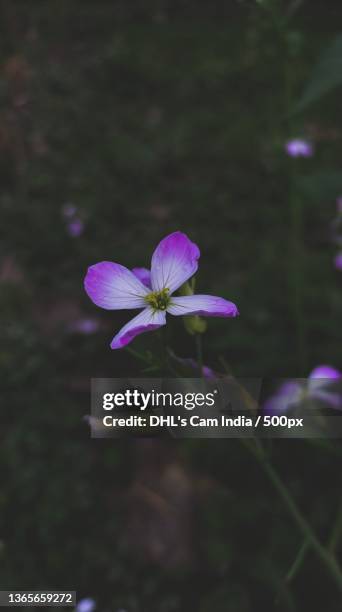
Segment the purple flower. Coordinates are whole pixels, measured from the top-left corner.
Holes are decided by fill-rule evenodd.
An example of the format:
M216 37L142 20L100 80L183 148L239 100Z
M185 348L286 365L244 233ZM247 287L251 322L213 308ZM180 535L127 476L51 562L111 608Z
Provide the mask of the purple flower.
M332 380L339 380L342 376L340 372L335 368L331 366L327 365L316 366L312 371L309 376L309 381L313 381L317 379L324 381L324 384L328 383Z
M84 598L79 601L76 607L76 612L92 612L94 611L96 607L96 603L94 599L90 598Z
M202 374L204 378L210 379L215 378L215 374L214 372L209 366L203 365L202 370Z
M235 304L222 298L206 295L195 295L174 297L173 293L192 276L196 273L200 254L198 247L184 234L180 232L174 232L163 239L156 248L152 256L150 278L150 287L143 283L141 274L134 273L120 264L106 261L94 265L89 268L84 283L86 292L92 301L98 306L109 310L132 309L143 309L140 313L125 325L113 339L111 345L112 349L122 348L130 342L139 334L156 329L166 324L166 312L175 316L186 315L199 315L229 317L234 317L239 314Z
M151 289L151 273L149 269L136 267L132 269L133 274L146 286Z
M70 236L75 237L79 237L83 232L84 228L84 224L78 215L77 217L78 210L76 206L72 203L68 203L63 206L62 211L63 215L67 221L67 230Z
M313 156L314 152L314 148L312 144L308 141L303 139L298 138L287 141L285 145L285 149L288 155L292 157L309 157Z
M68 223L67 228L69 235L73 237L78 237L82 234L84 229L84 225L83 223L80 219L76 218Z
M92 318L82 318L73 322L70 326L70 331L76 333L84 334L85 335L89 335L95 333L99 328L99 320Z
M341 372L329 365L322 365L316 367L310 374L306 382L299 380L290 380L282 384L274 395L265 402L263 409L263 414L276 414L283 413L292 408L298 406L303 400L308 399L319 400L324 402L333 408L342 409L342 402L341 393L333 391L330 387L335 382L341 380L342 376Z
M334 265L337 270L342 270L342 252L341 252L337 254L334 259Z
M293 380L294 381L287 381L280 386L274 395L269 398L265 403L263 407L263 413L268 415L281 414L297 405L302 400L303 389L301 383Z
M329 387L335 382L341 380L342 376L341 372L329 365L323 365L315 368L309 376L308 383L308 393L310 397L327 403L331 408L342 409L342 398L339 390L334 391Z
M337 212L338 214L342 214L342 196L339 196L336 201L337 205Z
M64 205L62 209L63 216L67 218L71 218L75 216L77 211L77 209L75 205L71 203L68 203Z

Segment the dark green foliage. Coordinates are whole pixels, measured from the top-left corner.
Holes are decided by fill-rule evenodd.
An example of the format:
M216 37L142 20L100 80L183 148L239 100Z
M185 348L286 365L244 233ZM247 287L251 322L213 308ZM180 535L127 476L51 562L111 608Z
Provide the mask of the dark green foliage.
M99 611L162 612L340 611L336 587L311 551L294 581L284 579L304 541L259 467L238 441L192 441L146 445L137 440L91 440L83 416L89 413L89 378L141 374L141 363L125 352L110 352L109 341L131 314L100 311L85 297L82 284L87 265L106 259L132 266L148 266L154 246L166 234L179 228L200 245L202 255L196 291L221 295L237 303L241 316L235 320L209 320L204 340L204 363L219 370L225 362L237 376L306 376L315 365L327 362L338 367L341 354L340 279L332 264L335 248L331 240L331 224L342 188L339 96L319 97L341 81L341 71L336 72L339 42L309 82L314 57L339 33L342 9L330 15L322 1L312 14L308 3L289 22L251 2L94 2L2 2L1 6L0 71L0 266L0 364L1 386L0 573L2 589L77 588L79 595L96 597ZM339 506L341 449L338 443L310 444L294 440L266 444L270 458L323 542L328 540ZM167 341L179 357L195 357L194 342L176 316L167 327ZM288 160L284 152L285 140L303 134L313 138L317 150L313 159ZM86 229L79 239L69 237L61 209L67 201L76 204ZM99 317L100 332L89 336L70 333L69 323L80 317ZM158 352L160 342L155 334L146 334L131 344L135 350ZM294 249L293 201L299 201L299 249ZM304 88L302 104L317 101L308 114L290 114ZM297 319L293 280L295 269L299 282L303 320ZM300 355L300 332L304 337L304 349ZM176 500L181 510L173 515Z
M297 106L297 110L303 110L312 103L317 101L323 96L342 84L342 35L338 35L329 46L321 55L317 63L314 67L311 75L305 87Z

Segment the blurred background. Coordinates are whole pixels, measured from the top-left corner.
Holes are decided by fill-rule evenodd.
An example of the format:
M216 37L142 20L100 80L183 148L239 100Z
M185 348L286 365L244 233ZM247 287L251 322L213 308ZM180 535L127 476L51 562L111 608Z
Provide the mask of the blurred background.
M218 371L226 368L239 377L305 377L319 363L341 366L341 248L342 145L341 116L342 8L339 2L226 1L133 1L3 0L0 4L0 305L1 313L0 580L2 589L77 589L79 597L93 597L99 610L135 612L294 610L341 610L337 588L315 557L309 552L295 575L287 575L304 542L263 472L239 441L91 440L84 416L90 412L90 377L139 376L143 365L126 351L110 351L109 344L116 331L129 319L129 313L100 311L85 295L82 282L88 266L102 260L116 261L128 267L148 266L156 244L171 231L182 230L201 247L197 291L226 297L239 305L240 317L234 320L211 319L204 337L204 363ZM268 444L268 454L323 543L339 518L341 445L332 443L279 440ZM179 358L195 357L194 341L177 316L167 326L168 342ZM140 353L156 350L156 334L144 334L130 345Z

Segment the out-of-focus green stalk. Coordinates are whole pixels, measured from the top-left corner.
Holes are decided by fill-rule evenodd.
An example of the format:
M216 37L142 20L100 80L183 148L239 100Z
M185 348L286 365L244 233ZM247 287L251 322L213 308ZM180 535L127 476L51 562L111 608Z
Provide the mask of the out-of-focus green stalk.
M303 276L302 263L303 252L302 243L302 209L300 197L294 191L293 185L294 181L293 172L290 179L291 183L290 192L291 220L291 239L292 245L291 250L292 254L291 261L291 279L293 302L293 309L296 327L298 362L302 375L307 369L307 357L306 340L305 319L303 311L303 300L302 289L304 280Z
M305 558L307 552L310 547L308 540L305 540L301 546L292 565L291 566L286 576L286 581L289 582L294 579L294 578L297 574Z
M199 371L201 378L203 375L203 351L202 338L202 334L198 333L195 334L196 350L196 357Z
M290 273L293 309L296 331L296 338L298 361L298 365L303 375L307 370L306 326L303 310L303 293L302 291L304 282L303 267L302 210L302 202L296 184L298 160L290 160L289 183L290 225L290 240L291 250L289 275ZM293 105L292 82L292 59L287 47L288 43L285 43L284 87L285 95L286 138L293 135L293 130L291 110ZM286 42L286 30L282 33Z
M158 330L158 334L160 339L161 352L161 356L162 372L163 376L167 376L168 364L167 344L166 337L166 332L165 327L166 326L162 327Z
M289 491L268 459L259 441L255 444L251 444L246 440L244 440L246 447L251 451L258 461L269 478L274 487L283 501L287 509L305 538L305 540L320 560L334 580L337 587L342 593L342 571L337 561L327 548L323 546L317 537L312 528L298 508Z
M337 548L339 544L342 533L342 499L338 508L338 512L336 520L332 530L328 545L328 549L331 554L335 554Z

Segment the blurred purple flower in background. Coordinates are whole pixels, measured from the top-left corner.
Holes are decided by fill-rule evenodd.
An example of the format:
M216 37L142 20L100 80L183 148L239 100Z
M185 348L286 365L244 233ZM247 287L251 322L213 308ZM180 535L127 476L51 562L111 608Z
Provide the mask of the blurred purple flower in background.
M339 380L342 375L337 369L329 365L321 365L313 369L309 376L309 381L313 382L312 381L316 379L328 379L327 382L334 380Z
M63 207L62 210L63 217L70 218L75 216L77 212L77 208L74 204L70 203L66 203Z
M79 601L75 608L76 612L93 612L96 608L96 603L94 599L90 598L84 598Z
M271 415L283 413L297 406L306 399L318 400L324 402L331 407L337 409L342 409L342 400L341 393L330 388L334 382L341 380L342 376L341 372L329 365L322 365L315 368L310 374L307 380L300 379L287 381L282 384L273 396L266 401L263 407L263 413Z
M283 413L297 405L301 401L303 393L303 387L301 382L293 380L294 381L288 381L280 385L275 394L270 397L264 404L263 409L263 413L272 415L273 414Z
M288 155L292 157L312 157L314 153L314 148L312 143L304 139L296 138L298 139L292 139L286 142L285 149Z
M67 229L70 236L74 237L78 237L83 233L84 227L84 226L83 222L79 219L74 219L67 224Z
M338 270L342 270L342 251L335 256L334 261L335 268Z
M238 315L238 310L235 304L220 297L205 295L188 295L175 297L171 295L196 273L200 254L198 247L182 232L177 231L164 238L158 245L153 254L151 264L150 279L151 287L143 283L141 273L134 273L125 267L116 263L105 261L89 267L84 282L85 290L92 301L99 307L110 310L131 309L142 309L142 311L122 328L112 341L111 348L116 349L121 348L129 343L139 334L157 329L166 324L166 312L175 316L196 315L227 317L234 317ZM147 283L146 273L144 278Z
M99 321L94 318L82 318L75 321L70 324L69 330L74 333L78 333L86 335L92 334L98 331L99 327Z
M67 231L71 237L75 238L80 236L83 232L84 228L84 224L80 217L78 213L78 208L73 203L67 202L62 208L62 216L66 219L67 223L66 228L67 226Z
M209 366L203 365L202 370L202 374L204 378L209 378L207 379L215 378L215 374L214 372ZM196 367L197 367L197 363L195 362L196 363Z

